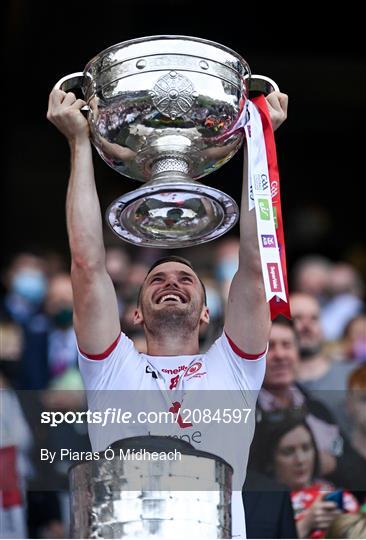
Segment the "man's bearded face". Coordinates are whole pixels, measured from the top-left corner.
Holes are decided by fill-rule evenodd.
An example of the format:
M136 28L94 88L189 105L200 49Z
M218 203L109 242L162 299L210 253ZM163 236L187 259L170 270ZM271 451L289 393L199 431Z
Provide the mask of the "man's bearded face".
M184 331L188 330L192 331L199 326L204 308L204 294L202 285L194 272L186 265L176 262L166 262L154 268L147 277L143 285L141 295L141 308L146 328L151 331L159 330L166 331L173 329Z

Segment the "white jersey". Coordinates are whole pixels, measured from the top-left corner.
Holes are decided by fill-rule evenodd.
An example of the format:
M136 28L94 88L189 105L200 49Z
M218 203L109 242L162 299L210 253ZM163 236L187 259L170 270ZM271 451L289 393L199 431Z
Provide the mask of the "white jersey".
M89 423L89 434L93 451L103 451L110 445L118 440L130 437L146 435L174 436L188 442L198 450L209 452L223 459L233 467L232 527L232 537L245 538L245 523L241 489L245 479L249 450L255 427L255 405L265 372L265 355L253 356L241 352L224 332L206 353L194 355L166 356L150 356L138 352L129 338L123 332L116 342L102 355L86 355L79 351L79 365L87 394L89 411L100 411L122 407L132 413L129 423L110 423L107 430L96 423ZM140 411L166 410L176 413L178 421L174 423L151 422L143 423L137 420ZM127 402L122 398L127 395Z

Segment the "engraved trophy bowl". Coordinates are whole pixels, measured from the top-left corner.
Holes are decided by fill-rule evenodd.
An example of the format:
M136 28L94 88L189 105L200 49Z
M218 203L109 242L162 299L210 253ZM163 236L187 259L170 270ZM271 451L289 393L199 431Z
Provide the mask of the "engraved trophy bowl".
M236 52L218 43L194 37L162 35L139 38L113 45L94 57L86 66L83 72L74 73L62 78L55 86L65 91L81 88L85 101L92 142L102 159L120 174L144 183L142 187L121 196L110 205L106 213L106 220L113 232L127 242L147 247L181 248L209 241L227 232L238 221L239 211L236 202L224 192L196 181L223 166L237 152L243 141L243 130L236 127L239 119L245 112L245 106L250 90L266 94L279 88L269 77L252 75L247 62Z

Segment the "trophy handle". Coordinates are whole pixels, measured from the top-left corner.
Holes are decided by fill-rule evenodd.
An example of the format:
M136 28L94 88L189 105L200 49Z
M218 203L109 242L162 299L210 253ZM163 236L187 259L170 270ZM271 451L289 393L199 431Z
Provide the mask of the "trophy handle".
M74 89L81 87L84 77L84 72L76 72L65 76L56 83L54 87L63 91L68 92ZM89 106L86 105L81 108L81 110L86 112L90 110Z
M250 77L246 75L245 79L250 79L249 90L249 96L251 93L258 94L262 94L267 95L274 91L278 92L279 88L275 81L274 81L268 77L260 75L251 75Z

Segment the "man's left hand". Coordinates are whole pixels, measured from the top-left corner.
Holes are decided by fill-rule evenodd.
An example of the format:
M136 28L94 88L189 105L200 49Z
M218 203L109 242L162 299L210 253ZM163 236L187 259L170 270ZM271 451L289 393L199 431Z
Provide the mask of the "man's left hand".
M273 129L274 131L287 119L288 97L286 94L279 92L272 92L265 97L272 124Z

